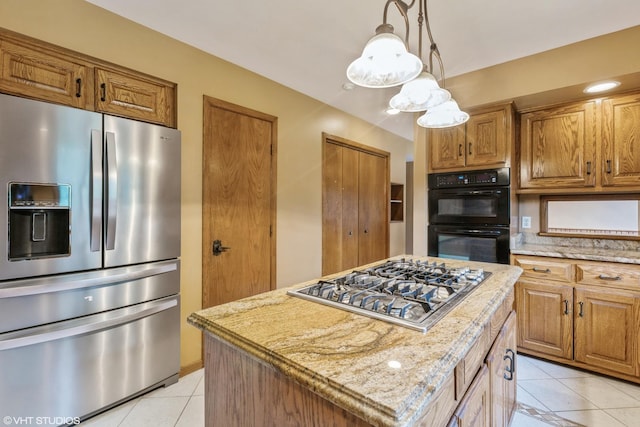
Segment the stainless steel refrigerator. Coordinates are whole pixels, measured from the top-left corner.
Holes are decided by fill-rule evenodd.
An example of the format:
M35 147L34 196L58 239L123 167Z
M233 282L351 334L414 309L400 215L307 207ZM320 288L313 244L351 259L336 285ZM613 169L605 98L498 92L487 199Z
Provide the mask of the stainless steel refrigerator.
M97 113L0 94L0 200L7 204L0 209L0 323L0 415L16 423L29 417L40 425L72 424L149 389L177 381L179 369L180 211L180 134L177 130Z

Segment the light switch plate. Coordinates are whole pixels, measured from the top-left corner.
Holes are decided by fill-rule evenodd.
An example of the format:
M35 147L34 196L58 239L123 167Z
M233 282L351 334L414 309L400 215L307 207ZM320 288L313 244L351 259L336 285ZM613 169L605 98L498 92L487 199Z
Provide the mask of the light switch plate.
M531 217L527 216L523 216L521 221L521 227L524 229L530 229L531 227Z

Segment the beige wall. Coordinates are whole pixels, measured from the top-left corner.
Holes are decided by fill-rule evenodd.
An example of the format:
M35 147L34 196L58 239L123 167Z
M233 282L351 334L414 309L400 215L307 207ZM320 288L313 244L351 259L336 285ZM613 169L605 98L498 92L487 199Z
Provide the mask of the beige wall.
M1 0L0 5L0 26L24 34L178 83L178 126L183 135L182 164L182 324L181 366L190 366L200 361L201 345L199 332L184 321L189 314L201 308L201 171L203 94L278 116L277 283L279 287L321 276L321 135L323 131L391 152L391 182L405 183L405 160L412 155L412 143L278 84L176 41L80 0ZM391 255L404 252L404 222L391 225Z
M623 83L618 90L625 91L640 87L640 25L632 28L570 45L466 74L447 79L447 87L463 109L502 101L513 100L517 110L586 98L582 91L588 83L614 77ZM414 218L414 247L416 253L420 253L419 247L426 251L426 203L422 194L416 194ZM414 184L416 189L424 188L424 177L426 173L426 132L414 133L415 160L414 165ZM539 230L539 197L522 197L520 201L520 215L532 216L532 232ZM417 203L420 196L423 203Z

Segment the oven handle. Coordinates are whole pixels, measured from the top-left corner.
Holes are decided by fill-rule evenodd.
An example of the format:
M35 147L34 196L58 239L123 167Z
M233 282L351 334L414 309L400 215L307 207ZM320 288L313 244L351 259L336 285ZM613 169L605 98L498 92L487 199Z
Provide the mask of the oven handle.
M502 190L470 190L466 191L461 191L457 192L457 194L462 195L467 195L478 196L485 195L494 196L498 196L502 194Z
M500 231L492 230L465 229L456 229L458 230L448 231L450 230L444 231L447 234L456 234L461 235L470 234L482 236L498 236L502 233Z

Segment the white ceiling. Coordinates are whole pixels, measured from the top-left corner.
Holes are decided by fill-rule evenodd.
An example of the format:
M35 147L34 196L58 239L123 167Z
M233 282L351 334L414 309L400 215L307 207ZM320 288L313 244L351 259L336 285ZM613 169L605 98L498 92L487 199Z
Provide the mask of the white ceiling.
M291 0L86 0L91 3L226 60L409 139L413 136L412 114L387 116L384 112L387 102L399 89L370 89L357 87L349 92L341 87L346 81L345 70L349 63L358 56L377 26L382 23L385 0L325 0L315 1ZM431 0L428 4L432 33L443 58L447 78L640 24L640 0ZM410 11L410 43L412 52L417 53L417 3ZM395 7L389 7L389 20L402 38L404 26Z

